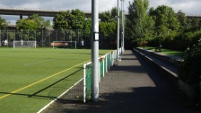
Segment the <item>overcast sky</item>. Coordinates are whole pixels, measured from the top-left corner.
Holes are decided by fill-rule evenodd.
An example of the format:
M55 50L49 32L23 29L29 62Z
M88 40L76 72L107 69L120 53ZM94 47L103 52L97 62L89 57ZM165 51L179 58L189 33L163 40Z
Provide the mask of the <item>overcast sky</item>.
M35 9L54 10L64 10L79 9L83 11L91 11L91 0L0 0L0 8L18 8ZM155 8L160 5L166 5L172 7L175 11L176 13L178 10L182 10L184 13L189 14L201 14L201 9L200 4L201 6L201 0L149 0L149 7L153 7ZM100 13L102 11L110 10L111 8L116 6L117 2L117 0L98 0L99 2L99 9ZM7 16L2 16L8 19L9 18L8 22L9 21L13 22L13 20L17 17L15 16L11 16L13 17ZM124 0L125 2L125 9L127 12L127 8L129 4L129 1L134 1L132 0Z

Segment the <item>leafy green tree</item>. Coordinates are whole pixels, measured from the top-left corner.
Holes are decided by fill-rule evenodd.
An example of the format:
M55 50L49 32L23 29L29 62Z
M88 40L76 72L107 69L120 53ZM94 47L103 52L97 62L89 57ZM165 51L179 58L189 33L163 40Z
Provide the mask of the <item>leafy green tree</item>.
M116 22L114 21L112 22L100 22L99 25L99 29L101 41L105 43L100 47L104 48L108 48L106 49L110 48L111 49L116 47Z
M65 29L71 29L72 28L71 25L71 21L73 17L72 16L71 11L67 10L68 11L63 11L56 15L53 20L53 28L56 29L62 29L60 30Z
M17 29L23 30L22 29L26 30L30 29L28 30L34 30L38 28L37 24L33 21L35 20L27 19L21 19L17 21L17 26L16 24Z
M129 6L128 8L129 14L127 18L126 26L127 26L126 30L128 34L126 34L130 37L131 37L130 41L140 40L140 41L144 40L145 42L145 38L148 38L154 32L152 32L154 24L154 22L153 20L147 13L149 3L148 0L134 0L133 2L129 2Z
M197 18L193 18L189 20L191 25L191 28L196 29L198 29L200 24L200 20Z
M117 11L118 11L117 7L113 7L111 10L111 15L113 19L115 19L117 15ZM121 14L121 10L119 13Z
M162 6L158 6L154 11L152 7L150 12L149 10L150 15L152 16L155 21L155 28L158 34L168 34L169 29L170 30L174 31L178 31L180 27L180 24L175 14L174 10L170 7L163 5Z
M92 21L91 18L86 18L84 24L83 28L84 32L84 36L86 37L90 37L91 31L91 25Z
M115 21L113 20L114 18L113 19L110 11L106 11L101 13L100 12L100 17L99 17L102 22L106 22Z
M115 7L111 9L111 10L100 13L100 17L99 15L100 21L100 31L105 38L109 36L109 38L111 34L115 34L116 32L116 24L117 8Z
M33 14L33 15L29 17L24 19L20 19L16 22L16 26L18 30L33 30L40 29L44 29L50 26L50 22L48 19L47 21L43 18L39 16L37 15L39 14Z
M0 28L1 30L6 28L8 26L6 20L0 17Z
M111 10L100 13L100 16L99 17L102 22L112 22L116 21L117 12L117 8L115 7L111 9ZM121 15L121 12L120 13ZM121 19L121 16L120 17Z
M84 27L85 20L85 16L84 12L83 12L78 9L74 9L76 10L69 11L69 10L61 12L54 17L53 21L54 25L53 28L56 29L61 29L59 30L68 29L83 29Z
M16 23L17 33L20 38L25 40L30 39L35 39L35 35L39 37L41 37L42 32L37 32L36 34L34 33L29 33L37 30L44 30L48 27L50 26L50 22L49 20L45 20L45 19L39 16L37 15L39 14L33 14L33 15L27 18L23 19L19 19Z
M104 42L104 44L100 43L101 48L115 48L116 46L116 24L117 8L115 7L111 9L111 10L100 13L100 18L99 16L100 20L99 28L100 30L99 29L100 34L101 42Z
M116 28L116 22L100 22L100 34L101 32L103 36L105 37L112 36L110 35L114 36Z
M91 25L92 21L91 18L86 18L84 24L82 32L83 30L83 36L81 40L81 41L85 41L85 47L90 47L91 42L90 38L91 40Z
M176 14L177 18L180 23L180 32L182 29L182 31L187 28L187 17L185 16L185 12L184 14L180 9Z
M72 29L83 29L84 28L85 20L85 16L84 12L83 12L78 9L73 10L71 11L72 17L73 17L71 21L73 21L71 23Z

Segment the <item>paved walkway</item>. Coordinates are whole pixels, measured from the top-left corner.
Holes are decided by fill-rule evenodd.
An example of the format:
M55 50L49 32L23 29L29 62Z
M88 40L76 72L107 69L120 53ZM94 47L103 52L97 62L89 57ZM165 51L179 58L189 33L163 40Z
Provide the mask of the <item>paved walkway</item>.
M139 56L134 55L132 51L125 51L123 55L121 56L122 60L117 67L112 67L111 69L101 81L100 84L100 98L99 102L95 103L89 102L85 104L83 103L79 103L75 101L69 101L65 99L65 95L62 100L57 102L47 110L44 112L49 113L200 113L200 111L193 110L186 108L182 105L182 101L180 100L178 96L173 89L164 78L160 77L160 75L146 64Z

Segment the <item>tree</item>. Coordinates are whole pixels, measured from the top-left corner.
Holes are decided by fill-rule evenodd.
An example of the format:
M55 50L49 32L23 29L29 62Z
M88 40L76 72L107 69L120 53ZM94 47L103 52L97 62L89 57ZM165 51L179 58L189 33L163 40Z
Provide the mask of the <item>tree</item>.
M37 15L39 14L33 14L33 15L25 19L20 19L16 22L16 26L18 30L33 30L40 29L44 29L50 26L50 22L49 20L45 21L44 18L43 18L39 16Z
M117 12L117 8L115 7L111 9L111 10L100 13L100 16L99 17L102 22L112 22L116 21ZM121 15L121 12L120 13ZM120 17L121 19L121 16Z
M105 48L115 48L116 46L116 24L117 8L115 7L111 9L111 10L100 13L100 22L99 29L101 41L100 46L103 45L102 48L104 47ZM104 44L101 43L104 42Z
M110 49L114 49L116 46L116 22L114 21L112 22L100 22L99 29L101 30L99 30L102 43L103 42L105 43L103 44L104 48Z
M72 17L73 17L71 21L73 21L71 23L72 29L83 29L84 27L85 20L85 16L84 12L83 12L78 9L73 10L71 11Z
M149 3L148 0L135 0L131 3L132 2L129 2L129 6L128 8L129 14L127 18L127 22L126 23L128 36L131 37L130 41L141 40L142 40L149 37L152 33L153 25L154 27L154 22L153 20L147 13Z
M155 28L157 32L157 34L168 34L168 33L169 30L174 31L178 31L180 27L180 24L177 18L176 17L174 10L170 7L163 5L162 6L158 6L154 11L152 7L151 10L149 12L151 16L152 16L155 21Z
M5 19L4 19L0 17L0 30L5 29L8 25Z
M35 39L36 41L35 37L38 37L36 36L40 37L42 33L43 32L39 32L33 33L34 32L37 30L41 30L40 31L44 30L48 27L50 26L50 22L49 20L45 20L45 19L39 16L37 15L39 14L33 14L33 15L27 18L23 19L19 19L16 23L17 33L20 37L20 39L27 40L31 39Z
M84 23L83 30L84 28L84 34L82 34L86 37L90 37L91 31L91 25L92 21L91 18L87 18Z
M184 14L180 9L176 14L177 18L180 23L180 30L182 31L187 28L187 17L185 16L185 12Z
M91 25L92 21L91 18L86 18L84 24L82 32L83 30L83 36L81 40L85 41L85 45L86 47L90 47L91 43L91 39L90 41L91 37Z
M196 29L198 29L200 24L200 20L197 18L193 18L189 20L191 25L191 28Z
M113 21L111 16L111 12L110 11L107 11L100 13L100 17L99 17L102 22L108 22Z
M78 9L74 9L76 10L69 11L69 10L61 12L54 17L53 21L54 25L53 28L56 29L61 29L59 30L68 29L83 29L84 27L85 20L85 16L84 12L83 12Z
M70 11L68 9L67 11L63 11L56 15L53 20L53 28L56 29L62 29L60 30L65 29L71 29L71 23L72 15Z

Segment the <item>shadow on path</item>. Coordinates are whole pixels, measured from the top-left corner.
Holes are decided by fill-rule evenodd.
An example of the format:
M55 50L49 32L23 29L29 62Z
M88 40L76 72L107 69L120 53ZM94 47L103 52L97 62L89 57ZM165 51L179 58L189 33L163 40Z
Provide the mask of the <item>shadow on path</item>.
M118 67L112 67L109 73L101 80L100 85L100 98L99 102L95 103L89 102L85 104L81 103L69 103L68 101L60 100L45 112L52 113L200 113L200 110L194 110L186 108L182 105L182 101L179 98L175 92L173 87L160 75L146 64L141 58L135 55L130 51L126 51L122 56L122 60Z

